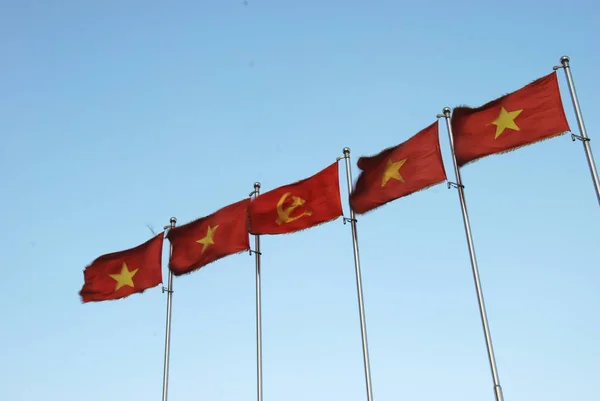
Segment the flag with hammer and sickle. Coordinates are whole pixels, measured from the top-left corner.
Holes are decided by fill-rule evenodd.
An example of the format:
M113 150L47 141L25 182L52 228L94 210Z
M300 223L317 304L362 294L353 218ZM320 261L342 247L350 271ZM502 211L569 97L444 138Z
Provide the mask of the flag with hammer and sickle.
M335 219L343 214L340 196L338 163L337 161L311 177L280 187L260 195L252 201L248 209L249 217L249 230L251 234L261 235L266 234L286 234L309 228Z

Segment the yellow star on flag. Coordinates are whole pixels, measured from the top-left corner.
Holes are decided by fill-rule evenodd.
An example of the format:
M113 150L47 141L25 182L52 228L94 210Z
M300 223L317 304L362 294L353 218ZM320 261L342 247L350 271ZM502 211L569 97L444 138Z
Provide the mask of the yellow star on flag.
M404 178L400 175L399 170L408 159L405 159L395 162L394 163L390 157L387 162L386 168L383 174L382 178L381 187L384 187L388 181L392 178L404 183L405 182Z
M508 112L504 107L501 107L500 113L496 119L491 124L496 125L496 129L495 138L496 139L503 133L506 128L511 129L517 131L521 130L514 120L522 113L523 109Z
M203 253L209 245L214 244L214 234L219 225L212 227L209 224L206 235L202 239L195 241L198 243L202 244L203 246L201 253Z
M136 269L130 272L126 263L123 263L121 271L119 274L110 274L108 275L116 281L115 291L119 290L122 286L129 286L133 288L134 286L133 278L139 269Z

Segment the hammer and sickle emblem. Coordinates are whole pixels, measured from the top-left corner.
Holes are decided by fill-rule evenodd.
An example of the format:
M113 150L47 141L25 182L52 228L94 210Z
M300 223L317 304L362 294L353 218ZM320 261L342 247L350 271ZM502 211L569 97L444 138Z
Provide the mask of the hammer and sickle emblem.
M290 216L295 209L305 204L305 200L301 198L296 196L292 196L293 201L291 205L283 209L283 204L285 201L292 193L288 192L283 195L280 199L277 204L277 212L278 216L276 220L275 220L278 225L291 222L300 218L304 216L311 216L312 214L311 210L306 210L299 214L295 216Z

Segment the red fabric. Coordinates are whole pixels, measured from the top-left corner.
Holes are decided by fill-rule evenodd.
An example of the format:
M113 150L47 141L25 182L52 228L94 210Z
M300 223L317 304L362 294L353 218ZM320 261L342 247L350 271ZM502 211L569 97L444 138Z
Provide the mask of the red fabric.
M290 233L312 227L316 225L330 221L342 215L342 209L340 196L338 163L336 162L312 176L292 184L280 187L265 193L255 198L249 206L250 233L255 234L281 234Z
M191 272L224 257L249 249L249 238L247 226L247 214L246 210L250 200L246 199L222 208L212 214L181 226L173 228L168 232L167 236L173 248L168 268L177 276Z
M356 182L354 190L350 198L350 203L355 212L360 214L365 213L392 201L446 180L446 175L440 149L438 130L438 122L436 121L406 141L393 147L388 148L373 156L359 158L357 165L362 171ZM390 177L390 173L398 173L397 178ZM388 178L383 186L384 177ZM391 172L386 175L386 171Z
M453 132L456 158L459 166L489 155L501 153L534 143L538 141L556 136L570 130L563 108L556 71L546 76L542 77L518 90L490 102L478 108L458 107L454 109L451 121ZM503 107L508 112L522 111L514 118L514 122L519 129L506 128L496 139L497 126L493 124L500 114Z
M162 252L164 233L161 233L144 243L134 248L100 256L84 269L84 284L79 293L83 302L113 300L123 298L135 293L140 293L149 288L154 287L162 283ZM122 285L117 289L119 281L110 275L127 278L122 280ZM120 276L124 268L127 275Z

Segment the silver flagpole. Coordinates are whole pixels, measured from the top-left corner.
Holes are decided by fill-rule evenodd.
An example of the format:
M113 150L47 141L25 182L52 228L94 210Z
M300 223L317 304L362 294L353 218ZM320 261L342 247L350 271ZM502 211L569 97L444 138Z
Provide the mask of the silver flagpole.
M351 223L354 257L358 299L362 342L363 355L365 375L367 395L367 401L373 401L368 346L367 335L365 317L361 274L357 233L355 213L350 204L350 219L344 218L344 224L347 220ZM352 175L350 165L350 149L346 146L343 151L346 166L346 170L349 198L352 193Z
M162 401L167 401L168 388L169 368L170 346L171 320L173 285L173 272L169 270L168 287L162 287L162 293L167 292L167 302L166 325L165 343L164 366L163 384ZM177 221L175 217L170 217L170 226L165 226L164 229L175 227ZM171 257L173 248L170 243L169 256L169 261Z
M560 58L561 66L554 66L553 69L556 70L562 68L564 69L567 80L570 93L576 116L579 129L581 135L570 134L573 141L578 140L582 141L595 189L598 201L600 204L600 181L596 168L590 145L590 140L587 134L582 115L578 99L573 80L569 62L571 61L567 55Z
M504 400L501 386L499 380L494 353L490 331L487 319L487 315L480 281L477 261L472 237L470 224L468 216L463 184L458 166L454 149L454 142L451 125L450 116L450 108L445 107L442 114L438 114L437 118L445 117L446 122L456 179L456 183L448 182L448 189L452 186L457 187L463 217L465 232L467 240L474 281L475 285L482 324L486 343L490 366L494 384L494 392L496 401L502 401Z
M261 308L261 264L260 240L259 235L255 235L255 247L254 251L250 251L250 253L254 252L255 256L256 270L256 333L257 355L257 400L262 401L263 397L262 384L262 331ZM254 195L255 198L259 196L261 184L258 182L254 182L254 191L250 193L250 196Z

